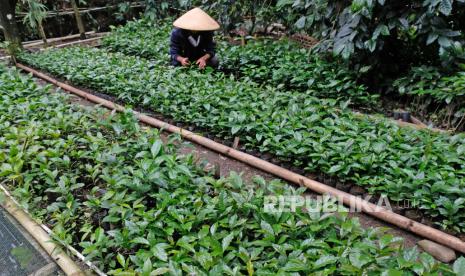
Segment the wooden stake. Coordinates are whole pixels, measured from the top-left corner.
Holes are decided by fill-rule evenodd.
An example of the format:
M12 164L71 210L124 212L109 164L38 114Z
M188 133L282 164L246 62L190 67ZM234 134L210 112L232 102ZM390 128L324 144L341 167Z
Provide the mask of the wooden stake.
M239 137L235 137L234 139L233 146L231 146L235 149L237 149L239 145L240 138Z

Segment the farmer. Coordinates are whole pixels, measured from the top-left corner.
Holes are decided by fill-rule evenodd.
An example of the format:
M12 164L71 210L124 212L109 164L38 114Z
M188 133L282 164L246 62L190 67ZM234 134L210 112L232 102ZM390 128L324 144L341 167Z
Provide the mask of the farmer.
M205 12L199 8L194 8L183 15L173 23L174 27L175 27L171 34L170 43L170 53L172 66L187 66L194 62L200 69L204 69L207 65L213 67L218 67L219 63L218 59L215 55L215 44L213 40L213 31L220 28L219 24Z

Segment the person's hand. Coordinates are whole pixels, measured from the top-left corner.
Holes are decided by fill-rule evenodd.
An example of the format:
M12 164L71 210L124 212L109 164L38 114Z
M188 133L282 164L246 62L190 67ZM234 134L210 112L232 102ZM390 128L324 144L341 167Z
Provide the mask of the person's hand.
M185 58L183 57L178 57L177 60L181 63L182 67L183 65L184 67L189 66L190 62L189 64L189 60L186 56Z
M199 69L204 69L206 66L206 59L204 58L199 58L196 62L197 66L198 64Z

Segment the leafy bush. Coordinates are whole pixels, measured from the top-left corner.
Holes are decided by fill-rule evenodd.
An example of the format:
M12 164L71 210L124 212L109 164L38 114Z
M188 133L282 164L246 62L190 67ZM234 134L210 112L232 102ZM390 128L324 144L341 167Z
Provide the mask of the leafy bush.
M304 189L295 190L276 181L268 183L258 177L254 185L244 183L238 174L231 174L230 178L216 180L204 173L194 162L192 156L178 156L176 147L170 142L163 144L157 131L140 128L135 119L129 114L111 116L98 109L86 110L68 103L69 99L59 94L48 94L47 89L37 86L30 77L22 77L16 72L5 72L0 69L0 95L3 103L0 107L0 178L32 213L53 228L56 239L78 247L87 257L110 275L211 274L235 275L240 274L334 274L427 273L449 275L464 269L464 259L460 258L452 268L439 263L425 253L419 254L415 248L403 249L400 239L377 231L363 229L357 221L343 214L336 216L317 212L306 214L302 212L269 214L263 210L266 194L299 195Z
M417 107L422 107L427 110L424 113L439 124L441 124L448 128L452 127L457 130L463 130L465 123L464 119L465 109L465 72L461 71L448 75L444 74L434 67L427 67L423 66L413 68L407 76L397 79L393 84L395 92L407 95L413 98Z
M465 94L465 71L460 71L453 74L454 75L446 76L442 75L435 67L416 67L411 70L408 76L399 79L394 82L394 86L400 94L405 94L417 96L427 96L433 99L436 103L449 104L453 102L463 102L463 97Z
M401 1L365 1L315 0L305 1L281 0L277 5L277 9L287 9L294 15L297 20L295 24L297 28L311 30L315 35L324 39L326 43L320 44L324 48L331 47L334 53L339 54L347 58L356 53L360 54L386 51L399 53L400 50L412 52L421 49L427 50L428 45L435 45L438 50L434 55L441 56L445 61L454 58L465 58L465 53L461 43L464 38L461 32L464 28L462 20L465 10L465 1L440 0L436 1L412 1L408 3ZM393 49L401 46L405 48Z
M465 135L452 136L402 127L385 119L374 120L356 115L334 100L320 100L303 93L283 92L272 87L262 88L247 80L238 81L219 73L203 73L196 70L158 66L144 59L115 54L96 49L70 48L36 54L23 54L21 58L30 64L66 79L78 85L83 85L113 95L128 104L142 105L180 122L190 123L226 138L239 136L247 147L256 148L263 152L271 152L282 160L291 162L313 172L321 172L338 177L342 181L353 182L365 186L372 192L387 194L393 200L408 200L434 218L441 227L463 232L465 228L464 178L465 168Z

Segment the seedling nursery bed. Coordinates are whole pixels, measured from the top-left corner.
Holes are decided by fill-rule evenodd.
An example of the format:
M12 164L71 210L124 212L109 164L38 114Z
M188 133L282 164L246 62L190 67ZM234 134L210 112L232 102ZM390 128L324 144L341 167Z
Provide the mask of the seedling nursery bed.
M297 190L278 182L268 182L257 179L253 190L237 176L215 180L196 166L192 157L177 156L175 145L161 142L158 131L140 128L134 117L126 112L108 116L108 111L97 108L84 109L67 103L69 99L58 93L50 94L47 89L36 85L30 77L20 76L16 71L1 68L0 91L5 104L0 111L2 142L11 146L9 151L2 149L2 178L22 204L27 206L33 215L47 222L61 241L75 245L91 260L109 274L116 275L203 274L310 274L314 273L337 274L380 273L384 271L410 271L417 273L441 273L445 275L456 275L463 266L464 259L460 258L451 266L438 263L427 254L420 254L414 249L403 249L396 237L366 230L343 214L338 216L315 213L311 216L301 212L270 215L261 211L265 194L300 194L302 189Z
M297 167L291 162L282 160L271 152L260 152L259 150L244 146L238 138L239 143L237 149L297 173L326 184L340 190L366 199L375 204L379 203L382 193L369 193L365 188L354 183L349 183L345 181L340 181L337 177L320 172L306 172L305 167ZM227 139L219 135L213 134L207 129L176 120L172 117L161 114L150 108L139 106L131 106L132 109L160 120L184 129L191 131L225 145L231 147L235 147L235 141L236 137ZM413 208L409 202L397 202L393 201L391 205L393 213L394 212L426 225L440 229L435 222L439 221L423 213L421 209L417 208ZM31 67L44 74L61 82L69 84L79 89L91 94L124 106L126 104L125 101L117 97L77 85L77 86L63 78L58 77L46 72L43 72L31 65ZM442 230L452 235L456 235L465 242L465 234L459 233L448 229ZM402 127L412 127L407 125Z
M386 120L378 122L357 117L336 102L311 98L299 93L288 93L272 92L248 83L200 72L170 69L162 65L157 65L140 58L108 53L103 49L71 48L45 52L38 56L27 54L21 57L26 62L33 66L64 76L73 83L95 88L100 91L104 90L118 96L125 104L151 106L157 106L157 110L179 122L200 126L198 132L208 128L208 133L231 140L238 135L246 149L264 152L264 158L269 159L272 152L282 162L292 161L293 165L314 173L332 176L345 183L356 183L375 193L387 194L394 201L415 200L421 210L436 222L440 221L440 227L460 233L462 223L460 194L464 192L453 183L462 181L451 173L451 181L434 174L443 170L461 174L463 166L460 153L463 148L461 135L450 136L398 127ZM421 157L428 148L428 143L433 143L433 161L422 161ZM282 115L297 113L306 124ZM451 189L445 190L433 182L447 182ZM210 84L198 91L195 83L205 83L205 77ZM225 88L241 93L229 92L228 96L218 96ZM262 120L276 120L275 126L262 124ZM445 196L432 197L432 188ZM340 135L342 140L329 139L330 135ZM259 107L259 101L272 101ZM276 112L274 105L285 109ZM419 184L431 181L429 187ZM269 97L269 93L275 93L277 98ZM239 99L234 103L230 103L233 98ZM352 184L345 184L349 191ZM191 108L196 109L197 114L193 114ZM409 213L421 219L421 215ZM176 82L177 79L191 82ZM375 172L371 169L377 163ZM433 166L430 170L423 166ZM449 165L450 161L459 163ZM344 153L348 150L354 153ZM398 183L405 180L405 184Z
M185 142L179 141L183 143L175 143L181 145L179 152L183 154L188 154L193 153L200 164L210 171L214 170L216 177L225 176L239 172L244 180L251 183L256 176L262 177L267 181L272 181L275 177L268 173L256 168L216 152L197 144L185 144ZM370 228L385 227L389 228L386 232L403 238L405 246L409 248L414 247L421 238L410 232L361 212L349 213L349 216L357 217L364 228ZM172 120L147 109L138 107L133 110L135 110L191 131L197 131L195 127L190 127ZM119 100L113 96L97 92L87 88L81 87L76 87L82 90L97 96L114 102L120 104L124 104ZM76 96L70 98L70 102L86 106L96 106L96 104ZM214 139L217 142L221 142L229 146L234 146L234 141L226 141L213 136L208 138ZM318 194L314 193L310 190L305 191L305 197L317 198ZM284 167L300 174L303 171L288 164ZM254 151L246 150L247 153L263 158L264 154ZM161 133L162 139L166 142L170 140L169 133ZM327 179L322 178L318 180L324 183L334 183L334 179L331 178ZM48 83L40 79L35 80L41 85L45 85ZM266 155L266 160L272 162L270 156ZM67 83L63 79L57 78L57 80ZM283 165L282 162L277 161L277 165ZM55 89L59 93L64 90ZM205 133L201 133L207 136L212 136ZM289 186L294 184L286 182ZM334 187L338 188L337 183ZM349 191L343 188L344 191Z
M343 102L321 99L293 91L286 92L207 71L177 70L143 58L107 52L107 46L100 49L78 48L51 50L35 54L22 53L19 58L30 65L82 87L92 94L123 104L132 105L135 109L184 128L195 131L226 145L238 144L241 150L301 174L306 174L339 189L358 195L372 194L374 202L379 195L387 195L396 202L421 198L415 208L404 209L397 206L396 211L459 236L463 232L463 192L460 188L464 165L465 137L404 128L385 120L377 122L355 116ZM176 145L168 143L164 147L154 135L147 141L147 133L134 126L134 116L128 111L97 123L96 128L89 127L102 114L84 113L83 122L76 122L71 108L64 134L79 125L70 137L79 136L84 144L94 139L103 155L81 159L103 167L93 172L91 167L78 167L93 176L82 175L71 181L61 178L58 187L34 191L38 197L26 198L30 180L19 175L16 167L4 165L11 180L10 189L17 184L16 195L29 204L46 207L35 215L52 221L61 239L77 245L104 270L117 274L129 271L142 274L223 272L235 275L235 270L250 274L298 272L311 273L322 270L352 273L398 268L393 262L364 262L357 258L346 261L346 254L309 261L307 253L316 254L315 248L302 254L297 251L286 257L289 244L284 245L288 236L292 245L308 232L290 225L284 234L282 223L301 215L292 213L271 222L263 218L269 215L250 211L262 207L263 193L284 194L261 180L254 189L246 191L237 177L208 181L201 192L185 181L196 179L204 184L204 175L193 161L174 158L169 148ZM160 201L168 201L167 194L186 196L187 191L199 211L205 202L232 201L247 209L233 215L227 213L221 227L236 225L238 218L255 220L238 225L242 228L216 235L219 224L213 230L206 226L215 216L199 221L189 221L190 213ZM159 208L156 215L165 219L148 220L148 224L166 233L160 235L153 231L121 232L120 225L130 228L141 219L147 220L143 213L137 212L128 220L127 215L139 208L146 208L149 213ZM419 257L415 254L406 258L413 263L405 267L417 271L427 265L430 271L455 272L464 260L460 258L452 269L434 264L422 254L421 265L414 264ZM5 73L4 78L19 86L21 93L3 96L14 105L23 105L20 100L29 93L21 85L31 85L29 80L18 79L17 75ZM378 246L387 249L383 243L396 243L395 237L385 236L361 255L381 254L388 258L396 255L399 247L391 247L385 252L377 251ZM44 114L52 119L53 127L63 128L58 122L68 106L52 97L52 106L60 111L54 114L48 108ZM157 183L149 185L143 175L154 165L159 170L162 163L168 174L168 179L155 177ZM90 225L79 220L75 213L81 201L87 207L98 208L86 216L91 216ZM49 99L39 98L44 90L30 88L37 93L33 107L44 108ZM248 246L263 248L257 252L235 247L243 240L245 232ZM260 243L248 243L258 237L255 233L255 225L259 225L258 233L266 234ZM164 183L177 176L182 175L182 186ZM125 201L134 206L132 211L115 208ZM281 254L279 258L271 255L271 263L263 260L264 252ZM285 194L300 194L304 190L285 187ZM347 223L348 233L367 232ZM334 241L345 242L344 238L331 235L331 248L336 249ZM9 110L11 116L23 123L22 114ZM71 160L50 160L66 168ZM211 234L209 246L196 239L205 237ZM71 152L78 160L70 163L80 165L81 155ZM367 100L362 88L356 99ZM47 177L57 178L51 166ZM128 138L136 144L132 148L124 141ZM165 159L155 158L167 149ZM118 164L129 165L129 171L123 166L117 172ZM203 88L196 87L196 83L209 83ZM200 231L199 236L193 235L192 227ZM35 168L27 159L20 162ZM137 156L145 158L143 163L137 162ZM41 197L50 202L35 202ZM109 144L108 153L102 146ZM317 226L313 224L312 231L318 231ZM134 166L143 170L133 172ZM120 156L126 150L129 156ZM200 199L195 196L214 197ZM273 244L274 250L266 249Z

